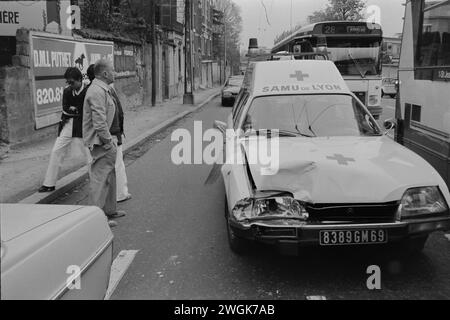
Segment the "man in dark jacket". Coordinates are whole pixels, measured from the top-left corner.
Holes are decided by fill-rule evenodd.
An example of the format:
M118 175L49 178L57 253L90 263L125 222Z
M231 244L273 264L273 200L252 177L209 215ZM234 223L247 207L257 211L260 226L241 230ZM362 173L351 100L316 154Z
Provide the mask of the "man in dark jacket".
M83 152L87 162L90 162L90 155L82 140L82 125L83 105L87 90L87 86L82 81L83 77L81 71L75 67L69 67L65 72L64 77L68 85L65 89L63 95L63 107L62 114L58 132L58 136L52 150L47 171L43 185L38 192L50 192L54 191L60 167L64 158L69 150L72 143L77 143L81 151Z

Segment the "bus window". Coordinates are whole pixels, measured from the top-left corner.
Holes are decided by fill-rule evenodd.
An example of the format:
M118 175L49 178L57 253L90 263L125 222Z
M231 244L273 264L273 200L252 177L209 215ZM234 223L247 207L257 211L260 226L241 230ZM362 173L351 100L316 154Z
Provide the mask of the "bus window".
M443 66L450 67L450 0L441 1L431 0L423 0L419 15L415 15L416 18L414 23L419 31L417 42L417 48L415 56L415 61L417 70L415 74L415 79L429 80L433 80L436 74L435 69L439 70Z
M364 77L367 75L377 75L381 73L381 61L380 57L381 51L381 43L380 39L362 38L347 38L343 37L337 38L327 37L327 50L329 53L331 58L335 63L342 75L360 75Z

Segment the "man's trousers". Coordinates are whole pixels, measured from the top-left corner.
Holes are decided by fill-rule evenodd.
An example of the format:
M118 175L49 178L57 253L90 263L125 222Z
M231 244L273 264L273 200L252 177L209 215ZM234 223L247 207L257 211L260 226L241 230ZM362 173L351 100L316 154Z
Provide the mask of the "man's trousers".
M85 146L82 138L76 138L72 137L73 119L70 119L64 126L60 134L56 140L51 153L49 162L43 185L49 187L55 187L57 180L59 171L63 161L65 157L69 151L72 144L76 144L77 149L81 151L85 158L87 163L91 162L89 151Z
M116 177L115 166L117 154L117 148L115 144L110 149L106 150L103 146L95 145L91 151L92 161L89 172L90 179L89 202L90 205L96 206L101 208L108 217L116 213L117 198L116 197Z

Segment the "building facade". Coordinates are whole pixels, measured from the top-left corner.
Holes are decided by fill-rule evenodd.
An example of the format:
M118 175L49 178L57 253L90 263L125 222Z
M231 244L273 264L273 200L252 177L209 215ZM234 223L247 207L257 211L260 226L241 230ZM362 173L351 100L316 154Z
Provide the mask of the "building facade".
M383 38L382 51L385 58L386 59L390 61L384 61L385 63L389 63L387 62L398 64L400 57L401 41L402 43L401 35L394 37L385 37Z
M43 0L29 2L35 12L43 13L32 26L29 19L17 24L14 30L2 28L1 32L9 32L0 35L0 69L0 142L17 145L38 141L55 136L61 112L60 90L66 85L63 78L64 68L68 66L80 66L85 74L88 65L100 58L107 58L113 61L116 73L115 86L126 110L140 106L151 106L152 89L155 84L156 103L182 96L184 92L185 72L185 39L184 34L185 0L133 0ZM213 59L212 51L213 43L212 12L213 8L211 0L191 0L193 29L193 59L194 89L208 88L221 83L220 64ZM16 1L1 1L4 10L25 12L19 16L26 16L27 6L15 8ZM155 7L156 41L152 52L152 11ZM79 16L67 14L69 5L78 6ZM74 29L66 27L72 20L80 26ZM153 80L152 64L154 56L156 60ZM52 62L49 57L64 57ZM24 5L28 1L21 1L19 5Z

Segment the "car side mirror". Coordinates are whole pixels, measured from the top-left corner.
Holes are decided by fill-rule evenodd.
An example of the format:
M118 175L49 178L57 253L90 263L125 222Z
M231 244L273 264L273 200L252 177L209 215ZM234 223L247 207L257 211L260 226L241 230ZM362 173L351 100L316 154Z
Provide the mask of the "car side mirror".
M388 119L384 121L384 127L387 131L391 131L392 130L396 127L396 123L395 123L394 119Z
M225 122L219 121L214 121L214 128L218 130L222 133L225 133L226 132L226 128L227 126Z

